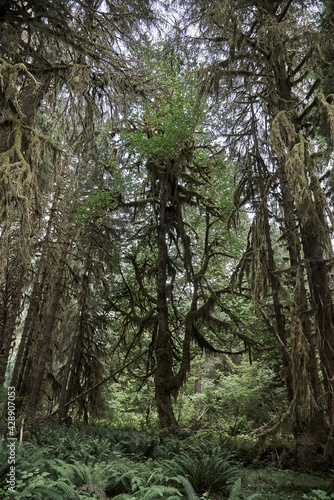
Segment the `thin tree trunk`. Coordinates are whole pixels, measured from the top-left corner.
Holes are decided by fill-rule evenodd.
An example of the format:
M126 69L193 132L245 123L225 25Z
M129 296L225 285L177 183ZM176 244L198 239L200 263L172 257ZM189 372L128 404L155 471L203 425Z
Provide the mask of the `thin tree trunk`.
M44 376L47 361L55 322L56 318L56 314L62 290L63 278L67 257L70 240L71 230L71 225L68 225L65 236L59 263L58 271L56 276L52 299L47 316L41 353L39 359L32 388L28 402L28 407L33 410L37 405Z
M287 348L287 335L285 317L282 311L282 307L280 299L281 291L281 287L275 271L276 271L276 266L274 252L272 245L272 240L270 230L269 214L267 204L267 195L264 182L266 172L264 168L264 163L260 154L259 148L257 147L257 152L259 167L260 191L263 205L261 210L266 243L267 253L266 257L268 262L268 278L271 289L273 304L276 326L276 337L278 337L282 360L283 367L285 374L285 378L288 400L290 403L293 398L293 377L291 371L291 357ZM255 117L253 112L253 118L255 124ZM257 145L257 137L254 142Z
M75 349L80 332L81 319L84 307L88 283L87 271L90 255L91 243L89 243L86 252L80 287L76 314L72 337L68 352L59 398L58 410L59 412L59 422L60 424L65 415L65 406L67 390L72 362ZM71 387L69 387L68 393L71 394Z
M195 394L202 394L203 371L204 366L202 361L203 357L203 353L202 352L201 359L201 360L196 369L196 376L194 390ZM196 407L199 413L202 408L202 401L199 399L196 403ZM198 416L201 417L201 415Z
M7 272L6 281L6 285L4 293L5 294L3 306L4 310L4 315L2 323L1 336L0 363L0 385L3 385L5 381L5 376L8 363L11 346L14 335L17 316L19 312L24 278L24 266L18 266L19 278L15 285L11 282ZM15 292L11 294L10 288L15 286Z
M142 352L134 358L128 362L119 369L112 373L96 384L73 398L65 403L64 407L67 408L78 400L91 392L95 390L102 385L106 383L120 373L121 373L128 367L139 359L144 356L152 350L152 346ZM57 414L59 410L57 409L51 413L48 417L52 417Z

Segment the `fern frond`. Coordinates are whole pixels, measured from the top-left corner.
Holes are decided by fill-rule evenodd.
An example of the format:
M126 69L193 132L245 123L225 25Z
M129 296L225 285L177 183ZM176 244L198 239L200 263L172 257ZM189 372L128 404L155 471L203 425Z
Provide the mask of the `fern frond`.
M79 491L87 491L87 492L95 494L100 500L109 500L109 497L106 496L104 492L100 487L93 485L83 485L80 489L79 487Z
M81 500L74 486L63 481L54 481L42 478L36 477L29 485L25 487L23 491L19 492L20 497L25 498L31 497L35 500Z
M183 487L187 497L187 500L199 500L199 498L196 493L194 489L191 484L187 478L181 476L180 479L180 481Z
M228 500L239 500L239 498L241 487L241 478L238 478L233 485L231 489L231 491ZM260 498L262 495L258 493L253 493L244 500L252 500L256 498Z
M228 500L238 500L239 495L241 487L241 478L238 478L234 483L231 489L231 491Z
M175 475L183 476L190 482L196 493L201 494L208 491L226 492L231 479L234 479L238 471L231 463L231 456L226 454L219 446L209 450L209 454L200 454L198 448L195 452L191 451L186 453L184 452L170 460L164 466Z

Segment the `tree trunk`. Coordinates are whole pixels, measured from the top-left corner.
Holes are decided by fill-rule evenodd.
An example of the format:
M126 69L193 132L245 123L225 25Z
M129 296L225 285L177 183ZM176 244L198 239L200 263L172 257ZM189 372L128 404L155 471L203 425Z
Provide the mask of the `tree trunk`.
M287 335L285 317L283 313L280 299L281 287L275 271L276 271L276 266L274 252L272 245L272 240L270 230L269 214L267 204L264 181L265 175L263 169L259 164L259 173L261 197L263 200L263 204L262 211L264 230L266 240L268 267L269 273L268 277L271 289L276 326L276 336L280 346L283 369L284 369L288 401L291 402L293 398L293 376L291 370L291 358L287 346ZM262 165L262 159L260 156L260 151L257 152L259 158L261 158L260 163Z
M305 470L313 468L312 459L318 446L324 443L327 427L320 397L321 392L316 355L316 347L308 312L308 305L301 254L301 245L307 265L315 258L323 260L325 231L322 231L320 222L316 215L315 205L311 195L307 175L309 159L305 140L298 132L298 124L294 124L287 119L286 110L292 101L291 86L283 63L279 54L274 53L276 76L276 87L283 104L273 107L273 121L274 143L279 163L279 175L286 232L291 268L291 276L294 282L294 293L291 304L291 343L293 390L293 400L290 406L292 427L297 442L300 468ZM322 290L326 290L328 281L322 273ZM308 272L311 291L314 289L313 276ZM280 134L283 127L287 127L284 141ZM297 230L296 213L300 224L300 232ZM317 223L310 228L310 222L316 219ZM313 293L313 301L317 301ZM318 304L322 310L323 304ZM311 241L312 251L309 244Z
M32 322L35 315L38 314L38 298L41 286L40 281L48 251L51 232L54 225L56 213L57 213L61 188L59 183L58 185L53 200L51 208L45 236L42 246L40 259L38 265L34 282L30 297L29 305L21 339L11 380L11 386L15 386L17 391L21 391L22 381L23 383L25 369L31 343L34 333L31 328ZM64 163L59 174L60 180L63 176L65 171ZM22 392L21 396L24 396L24 392Z
M4 292L3 311L1 334L0 363L0 385L3 385L5 381L5 376L8 363L11 346L14 335L16 322L19 313L24 277L24 266L18 266L19 278L13 282L8 275L8 267L6 271L6 283Z
M173 358L170 334L168 326L168 310L166 294L167 282L167 255L166 232L166 207L168 198L167 195L167 180L161 175L160 184L160 199L158 231L157 286L157 320L158 324L157 335L155 346L155 350L157 366L155 374L155 396L160 426L162 428L177 428L178 426L173 410L171 399L171 394L172 388L170 383L173 378Z
M68 352L59 398L59 412L58 416L60 424L66 415L65 405L71 394L71 387L69 387L69 397L66 397L69 378L74 353L78 338L80 334L80 327L81 319L84 307L88 283L87 271L90 254L91 243L89 243L86 252L80 287L76 314L71 341Z
M290 272L294 287L295 287L298 271L300 280L299 301L300 319L304 335L309 345L309 352L308 367L310 379L313 389L314 397L317 404L322 415L321 420L323 425L325 425L325 418L321 401L321 395L322 391L319 376L319 369L317 359L317 350L316 339L313 333L312 326L308 312L309 308L304 273L304 267L302 266L301 247L301 238L296 223L294 203L294 198L289 188L284 169L280 176L284 216L285 232L290 261Z
M329 280L329 272L331 269L329 262L333 261L333 255L325 255L329 248L330 242L326 245L327 234L326 233L326 222L321 220L318 224L313 220L314 214L311 213L306 216L311 220L307 220L300 214L302 222L302 241L305 260L307 264L307 270L312 302L315 315L316 326L320 339L320 358L326 382L328 414L330 421L330 432L328 444L328 451L334 453L334 326L333 322L334 318L332 297Z
M70 240L71 230L71 226L68 225L64 240L57 273L51 302L47 316L41 353L39 359L32 388L28 402L28 407L33 410L37 405L40 392L41 389L50 347L54 326L56 318L56 314L62 290L63 278Z

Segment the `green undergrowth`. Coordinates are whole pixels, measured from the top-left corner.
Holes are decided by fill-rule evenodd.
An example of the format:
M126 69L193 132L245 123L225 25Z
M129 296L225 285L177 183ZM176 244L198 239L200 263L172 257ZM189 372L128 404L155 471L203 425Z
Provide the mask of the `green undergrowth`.
M329 484L329 476L323 473L310 474L306 474L291 470L282 470L272 467L255 469L245 469L241 475L243 486L241 492L242 494L254 492L260 493L263 500L302 500L306 499L311 500L325 500L333 498L325 492ZM321 496L317 496L317 493L311 493L317 490Z
M120 429L98 426L75 427L42 426L31 428L26 433L27 440L19 450L16 446L15 467L16 492L12 494L8 488L8 476L9 470L7 441L2 441L0 448L0 497L6 500L47 500L51 499L72 500L85 498L127 500L179 500L250 500L257 498L265 500L292 499L326 500L330 498L326 493L330 478L319 474L308 475L289 470L281 471L268 462L266 468L262 462L247 468L248 461L243 459L239 449L234 452L232 443L212 434L199 433L170 436L165 433L151 435L131 429Z

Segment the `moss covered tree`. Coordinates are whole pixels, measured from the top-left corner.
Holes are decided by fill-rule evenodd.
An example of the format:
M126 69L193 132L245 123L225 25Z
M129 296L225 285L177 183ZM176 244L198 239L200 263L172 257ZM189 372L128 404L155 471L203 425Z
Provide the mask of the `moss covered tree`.
M232 245L227 230L227 222L233 206L231 197L233 178L218 146L210 145L201 129L202 111L196 104L196 93L192 85L178 77L168 77L156 101L145 105L141 113L132 115L122 140L127 146L125 155L118 158L124 181L130 183L131 189L124 189L121 203L123 220L128 220L130 234L122 243L122 261L119 275L112 289L111 299L113 309L123 323L120 344L126 352L151 347L147 362L146 376L154 375L155 397L161 427L176 428L177 424L171 398L176 397L189 371L193 345L212 352L230 352L230 346L233 342L232 313L224 302L224 294L229 291L224 262ZM236 351L241 350L237 343Z
M252 284L255 300L262 301L271 293L264 317L277 340L286 370L290 406L286 417L296 438L301 467L312 467L309 456L315 457L314 450L327 442L327 449L332 454L333 410L333 305L329 276L333 260L333 252L330 240L333 218L327 202L321 176L327 165L322 161L321 146L314 133L314 114L322 112L331 123L332 115L332 102L319 92L321 83L320 66L326 67L325 54L330 42L320 32L320 6L297 1L257 2L249 3L239 0L226 2L187 2L188 12L197 23L201 32L201 40L207 44L208 62L198 74L202 79L202 92L214 91L224 105L220 125L230 151L242 165L237 200L240 208L247 202L251 203L255 214L251 234L252 244L242 266L245 271L252 255ZM278 271L277 256L272 253L273 235L267 224L275 223L280 229L290 264L289 269ZM325 386L320 385L316 353L318 349ZM290 315L283 311L287 295ZM327 405L322 396L327 393Z

